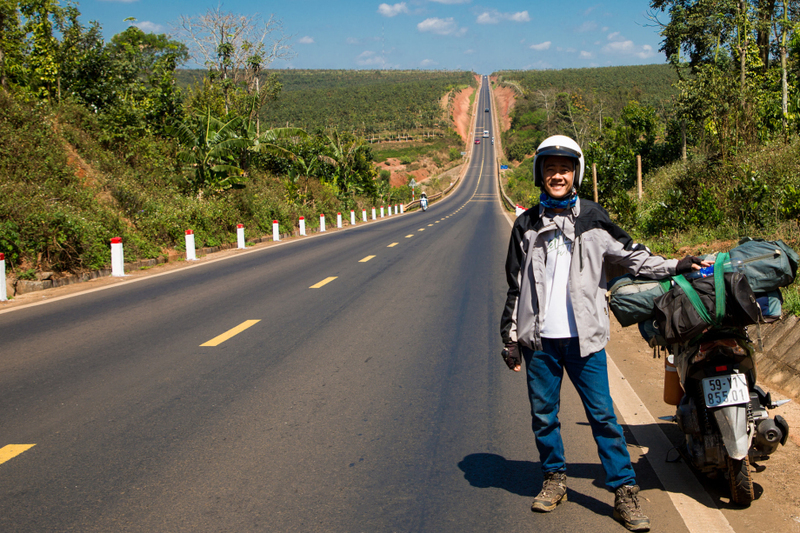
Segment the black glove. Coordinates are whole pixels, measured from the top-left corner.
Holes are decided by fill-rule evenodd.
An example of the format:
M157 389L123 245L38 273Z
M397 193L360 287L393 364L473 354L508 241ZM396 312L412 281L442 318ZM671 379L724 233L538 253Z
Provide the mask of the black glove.
M687 256L679 260L676 267L676 274L682 274L691 273L693 270L692 265L696 264L701 265L703 260L699 257L688 255Z
M505 348L501 352L504 361L511 370L518 371L521 366L521 358L518 342L510 342L505 344Z

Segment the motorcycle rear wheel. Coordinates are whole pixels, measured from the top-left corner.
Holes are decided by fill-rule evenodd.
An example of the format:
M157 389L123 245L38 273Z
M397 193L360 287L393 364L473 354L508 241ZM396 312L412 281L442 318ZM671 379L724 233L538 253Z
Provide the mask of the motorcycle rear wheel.
M728 457L727 462L732 503L745 507L750 505L754 498L754 490L749 465L749 461L747 457L741 460L736 460Z

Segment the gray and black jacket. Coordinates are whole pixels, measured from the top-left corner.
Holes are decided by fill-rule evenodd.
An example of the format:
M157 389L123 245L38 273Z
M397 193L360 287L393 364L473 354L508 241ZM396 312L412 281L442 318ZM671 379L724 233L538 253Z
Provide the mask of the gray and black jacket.
M540 332L543 321L539 313L539 304L544 298L546 244L542 235L558 227L573 243L570 271L570 295L578 332L581 355L585 357L604 348L611 336L606 298L606 262L617 264L635 276L659 279L675 275L677 260L654 255L643 245L635 243L627 233L612 222L607 212L595 202L579 199L574 207L558 214L537 205L520 215L513 226L505 268L509 288L501 322L501 335L504 343L516 341L529 348L539 351L542 347Z

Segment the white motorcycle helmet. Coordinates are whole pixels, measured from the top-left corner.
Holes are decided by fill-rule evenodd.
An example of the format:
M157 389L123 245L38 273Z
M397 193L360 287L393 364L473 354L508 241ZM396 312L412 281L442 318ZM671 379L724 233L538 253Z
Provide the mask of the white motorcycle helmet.
M554 135L544 140L536 150L533 164L534 182L537 187L543 188L543 178L542 163L547 156L561 156L568 157L575 160L575 174L573 182L573 187L577 190L580 186L583 178L585 165L582 151L579 145L571 138L561 135Z

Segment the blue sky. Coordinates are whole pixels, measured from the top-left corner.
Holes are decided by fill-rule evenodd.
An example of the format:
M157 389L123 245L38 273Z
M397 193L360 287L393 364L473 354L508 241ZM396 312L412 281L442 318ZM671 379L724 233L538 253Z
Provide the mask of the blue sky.
M488 3L481 0L458 0L350 1L285 0L281 2L263 2L243 0L225 2L133 0L85 0L78 4L85 24L94 19L101 24L106 39L125 29L130 22L123 22L126 17L135 17L136 25L147 31L170 34L172 25L180 15L196 16L218 5L224 11L247 15L258 14L265 20L272 14L282 23L295 55L291 60L273 62L272 68L391 69L463 69L485 74L504 69L550 69L664 63L664 54L659 52L661 37L649 17L649 0L594 0L526 2L511 0Z

